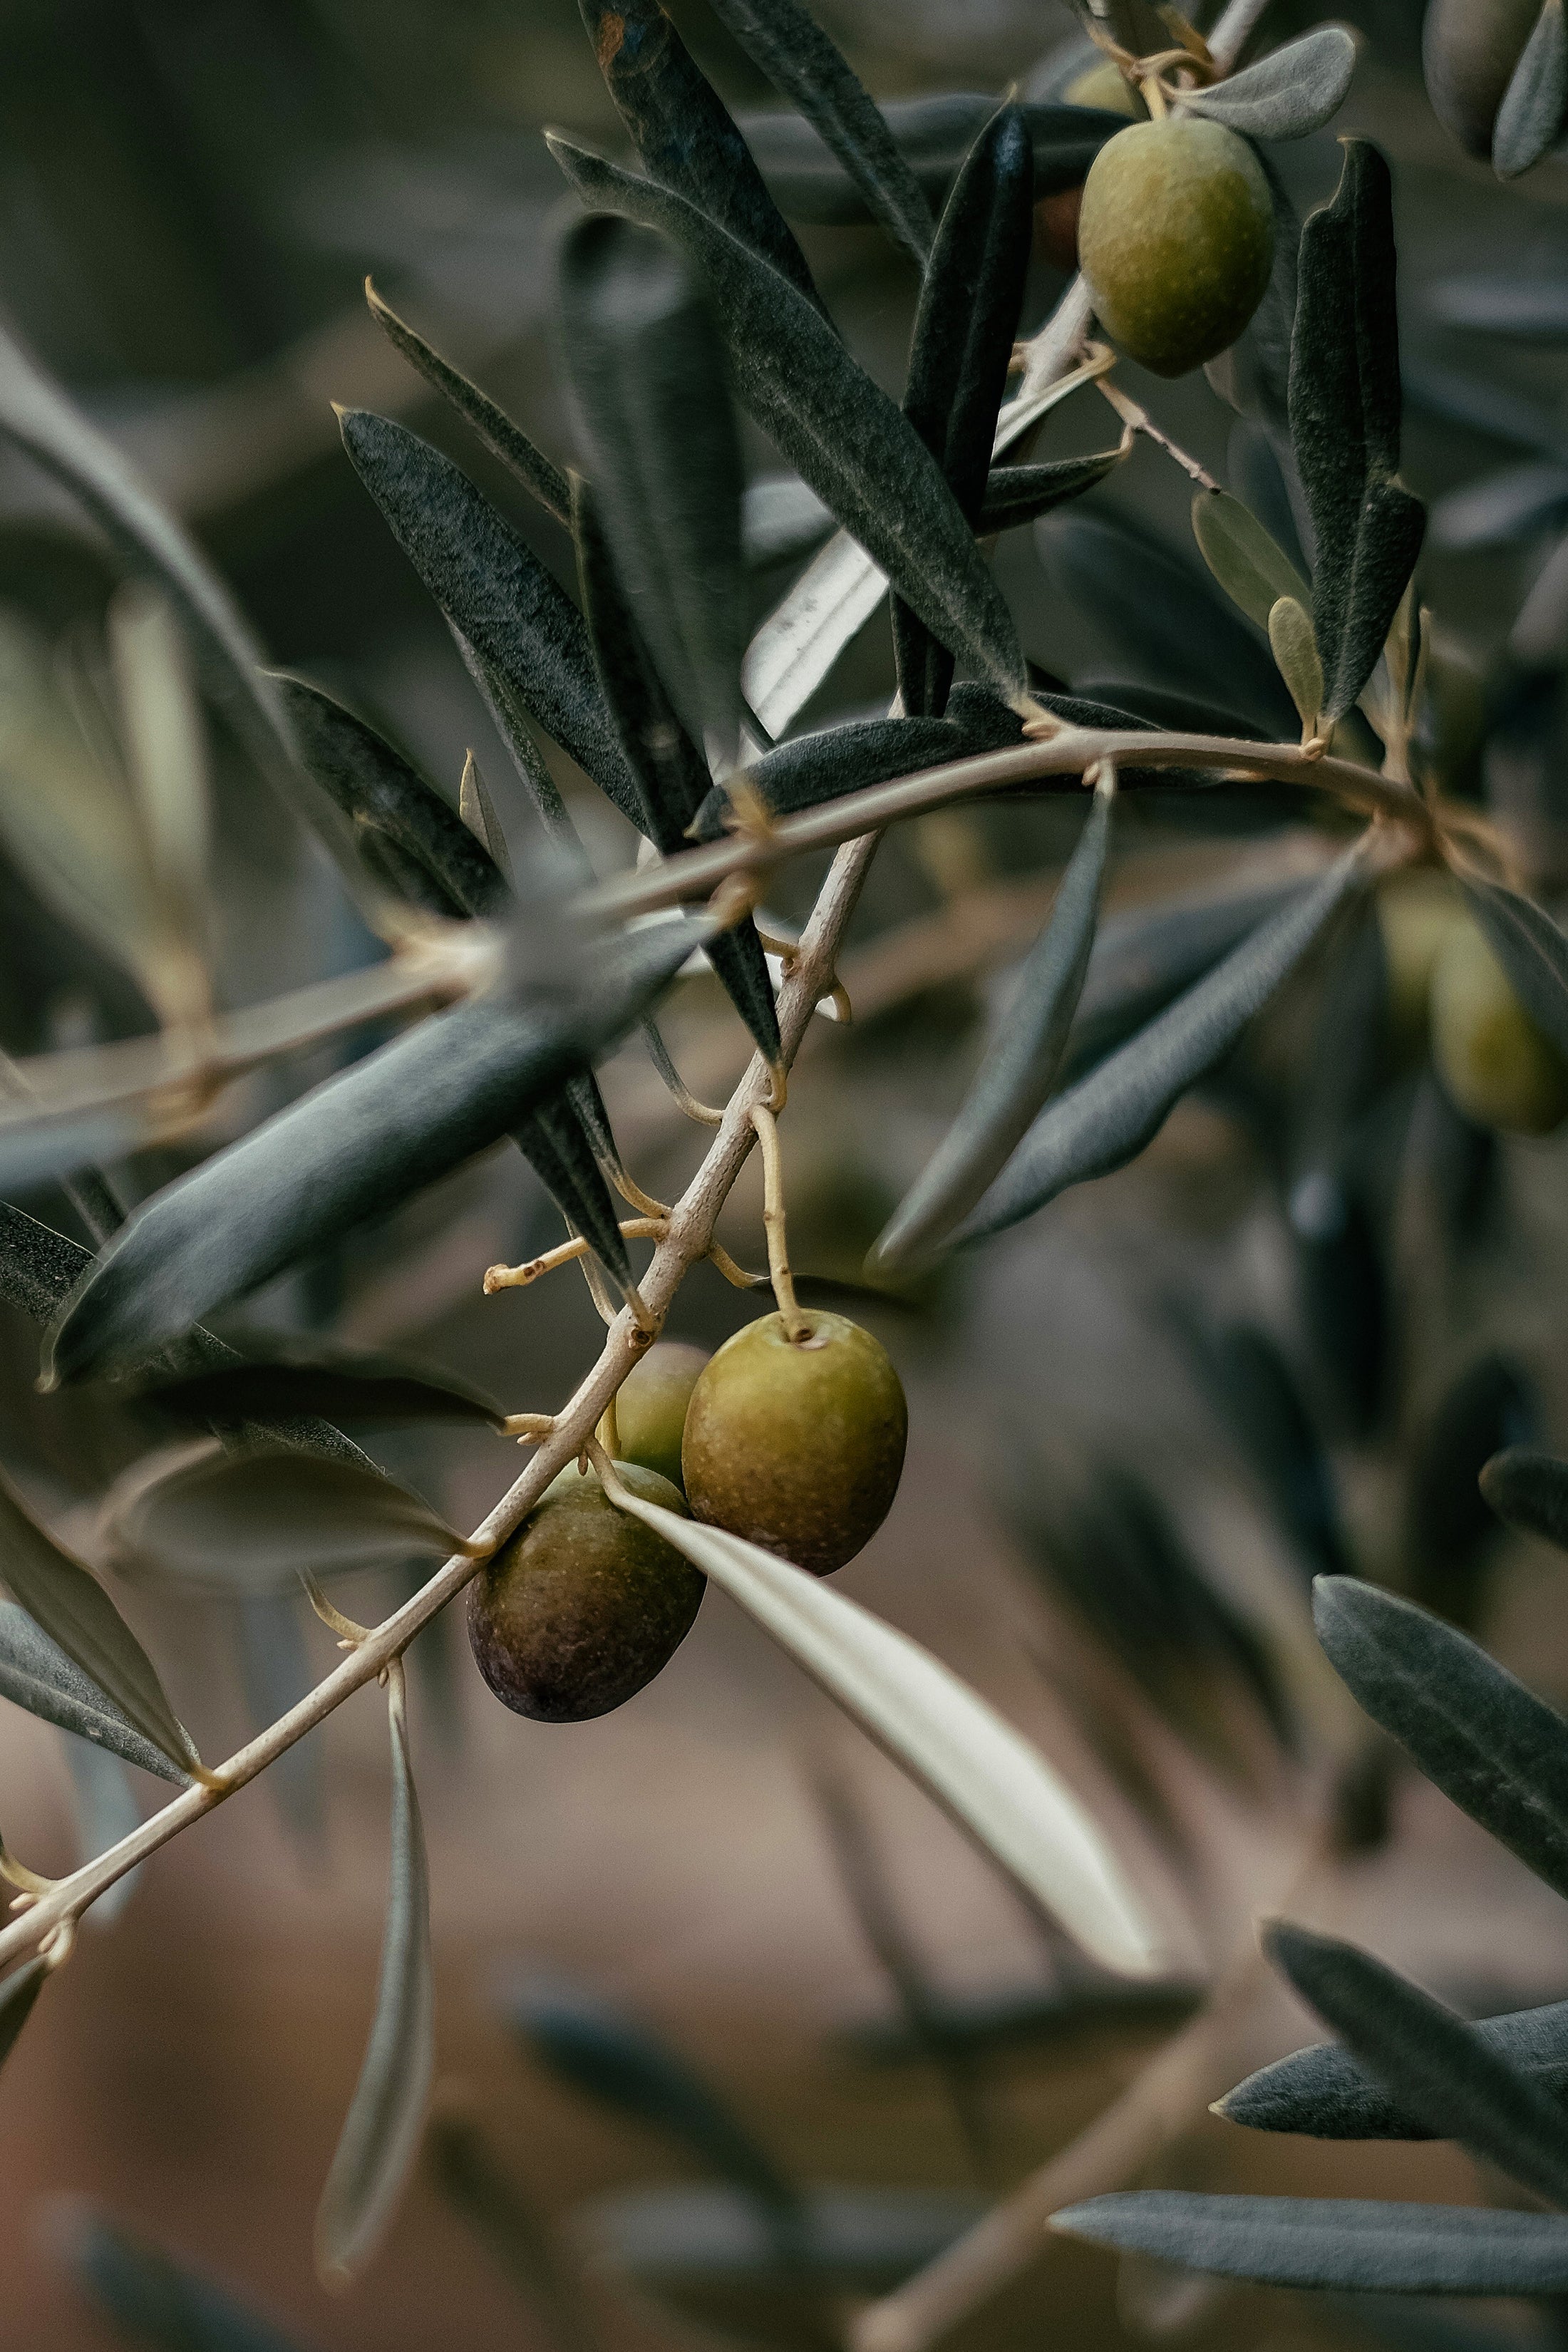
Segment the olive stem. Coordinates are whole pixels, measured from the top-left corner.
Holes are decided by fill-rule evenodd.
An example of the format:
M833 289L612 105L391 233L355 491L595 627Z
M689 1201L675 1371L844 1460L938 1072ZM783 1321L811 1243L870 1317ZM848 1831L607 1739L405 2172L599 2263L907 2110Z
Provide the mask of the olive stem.
M555 1427L555 1416L524 1412L506 1416L500 1433L517 1438L520 1443L536 1443L549 1436Z
M584 1255L591 1246L583 1235L575 1235L532 1260L512 1266L498 1264L487 1269L483 1278L483 1295L489 1296L507 1288L527 1286L543 1276ZM668 1211L658 1216L644 1216L621 1221L619 1230L627 1238L661 1240L668 1230Z
M774 1110L758 1103L752 1108L752 1120L757 1135L763 1168L764 1194L763 1217L769 1261L769 1273L778 1308L789 1342L798 1346L809 1334L810 1328L798 1306L788 1259L782 1155Z
M722 1246L715 1243L710 1250L709 1256L716 1270L732 1286L745 1291L765 1286L769 1278L766 1275L752 1274L740 1265Z
M612 1396L607 1402L598 1424L596 1433L596 1447L600 1447L613 1459L619 1458L620 1444L616 1398Z
M1146 410L1121 389L1109 374L1099 379L1097 388L1131 434L1141 434L1165 452L1194 481L1207 491L1218 493L1222 487L1200 462L1155 425Z

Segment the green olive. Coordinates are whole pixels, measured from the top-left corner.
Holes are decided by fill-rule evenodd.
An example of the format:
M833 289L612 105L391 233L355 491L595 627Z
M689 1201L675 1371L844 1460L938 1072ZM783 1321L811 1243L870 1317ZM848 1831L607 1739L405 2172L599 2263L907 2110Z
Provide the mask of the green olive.
M617 1452L625 1460L640 1465L680 1487L682 1434L691 1390L709 1358L706 1350L687 1343L661 1340L649 1349L629 1374L616 1396Z
M1418 1056L1428 1034L1430 983L1436 961L1455 925L1464 920L1458 887L1447 873L1422 869L1396 875L1380 887L1376 902L1388 976L1389 1024L1394 1052L1402 1062Z
M1423 30L1423 66L1428 99L1437 118L1471 154L1489 156L1495 121L1503 96L1540 12L1540 0L1430 0Z
M688 1496L697 1517L767 1548L816 1575L829 1573L855 1556L883 1521L897 1492L907 1440L907 1406L899 1376L881 1344L864 1329L835 1313L805 1313L805 1338L792 1343L780 1315L766 1316L735 1333L715 1354L695 1384L687 1416L682 1458Z
M1096 157L1086 180L1078 237L1079 259L1102 325L1128 356L1158 374L1177 377L1213 358L1234 342L1250 320L1268 286L1274 253L1273 206L1268 182L1249 145L1232 131L1201 118L1172 118L1131 126L1110 139Z
M1568 1117L1568 1065L1525 1010L1477 922L1463 915L1452 926L1431 974L1432 1051L1437 1072L1455 1104L1477 1124L1529 1135L1548 1135Z
M663 1538L609 1502L596 1475L573 1466L557 1475L522 1526L480 1570L470 1588L468 1623L475 1661L491 1691L512 1711L544 1723L580 1722L608 1713L643 1688L668 1662L696 1617L706 1581L698 1570ZM639 1497L689 1516L680 1494L669 1482L638 1465L616 1464L623 1483Z
M1131 119L1146 119L1147 109L1141 95L1133 89L1113 60L1104 57L1078 74L1062 89L1061 99L1065 103L1123 114Z

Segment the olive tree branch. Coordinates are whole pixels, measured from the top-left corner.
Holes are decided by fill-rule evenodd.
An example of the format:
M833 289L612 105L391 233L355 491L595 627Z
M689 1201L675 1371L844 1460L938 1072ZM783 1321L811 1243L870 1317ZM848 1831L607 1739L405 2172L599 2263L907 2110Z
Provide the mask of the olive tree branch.
M401 1608L365 1635L330 1675L216 1770L215 1786L191 1785L116 1844L27 1901L26 1909L0 1932L0 1967L37 1948L76 1919L117 1880L258 1776L354 1693L386 1674L416 1633L469 1582L483 1560L521 1524L553 1477L586 1447L607 1407L658 1328L686 1273L710 1252L717 1217L757 1139L752 1108L772 1099L771 1068L756 1055L737 1086L702 1164L668 1215L668 1226L640 1287L653 1328L641 1329L627 1308L618 1312L597 1360L539 1444L524 1471L469 1538L480 1555L456 1554ZM782 1067L792 1064L818 1000L830 989L840 947L877 844L868 835L846 844L834 859L777 1002Z

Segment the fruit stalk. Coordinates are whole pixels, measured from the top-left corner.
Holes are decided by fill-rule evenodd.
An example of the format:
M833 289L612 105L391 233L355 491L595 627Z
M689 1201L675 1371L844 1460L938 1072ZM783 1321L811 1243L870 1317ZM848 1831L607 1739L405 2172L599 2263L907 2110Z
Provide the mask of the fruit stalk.
M807 1328L797 1302L788 1257L782 1161L776 1116L769 1106L753 1105L751 1117L757 1134L763 1166L764 1195L763 1218L771 1280L778 1309L791 1342L799 1345Z

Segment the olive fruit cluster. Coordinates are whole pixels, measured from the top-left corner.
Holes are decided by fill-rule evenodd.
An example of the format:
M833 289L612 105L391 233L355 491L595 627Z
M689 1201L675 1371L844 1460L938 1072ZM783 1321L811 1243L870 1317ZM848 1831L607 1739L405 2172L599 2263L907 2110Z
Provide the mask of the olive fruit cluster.
M749 1538L816 1574L830 1573L859 1550L885 1518L900 1482L907 1438L907 1407L895 1367L873 1336L838 1315L807 1312L793 1339L778 1313L740 1330L710 1358L680 1343L657 1344L625 1382L616 1402L616 1474L634 1495ZM615 1709L662 1670L696 1619L705 1580L673 1545L612 1503L597 1475L573 1466L555 1478L526 1522L482 1569L470 1588L468 1631L477 1664L490 1690L517 1714L552 1723L584 1721Z
M1176 377L1218 355L1237 339L1256 311L1268 283L1274 255L1274 210L1268 181L1251 147L1236 131L1199 117L1177 116L1134 124L1112 137L1098 153L1085 182L1078 225L1078 256L1103 328L1127 356L1160 375Z
M1548 1135L1568 1119L1568 1064L1525 1009L1479 924L1446 876L1417 874L1401 878L1380 893L1379 909L1389 973L1391 1018L1396 1047L1409 1050L1426 1029L1435 1066L1450 1100L1476 1124L1530 1136Z

